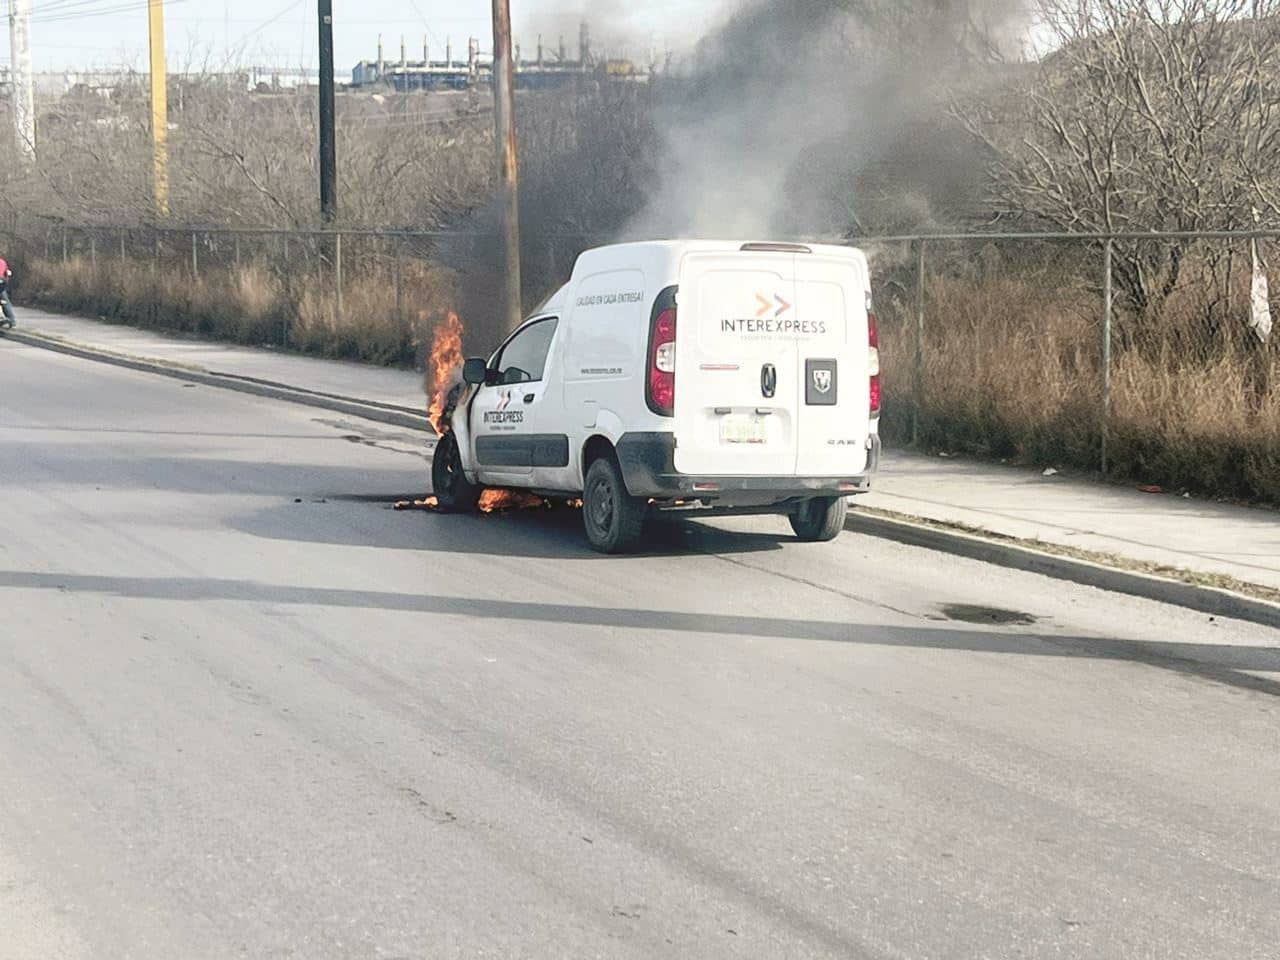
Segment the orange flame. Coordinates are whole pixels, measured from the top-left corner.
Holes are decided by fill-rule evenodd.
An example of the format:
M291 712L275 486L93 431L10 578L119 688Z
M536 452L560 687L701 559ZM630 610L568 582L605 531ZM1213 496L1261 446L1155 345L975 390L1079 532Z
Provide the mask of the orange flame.
M428 414L428 419L437 435L441 433L442 422L447 396L464 361L462 346L463 325L456 313L449 313L446 320L435 328L427 373L430 378L428 391L431 397Z
M497 488L486 488L481 494L479 501L478 508L482 513L493 513L506 510L519 509L537 509L547 506L547 501L542 497L526 492Z

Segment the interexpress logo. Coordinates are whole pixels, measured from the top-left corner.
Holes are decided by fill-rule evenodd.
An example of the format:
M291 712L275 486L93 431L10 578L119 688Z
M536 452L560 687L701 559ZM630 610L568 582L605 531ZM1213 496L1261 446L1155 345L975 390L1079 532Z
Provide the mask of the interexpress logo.
M484 424L489 425L517 425L524 423L524 410L508 410L512 400L513 392L509 390L502 390L498 395L498 401L494 408L484 413Z
M780 317L792 308L792 304L785 300L782 296L775 293L771 299L763 294L757 292L756 297L759 307L756 313L756 318L762 318L772 312L775 318Z
M827 323L825 319L808 320L799 318L792 302L778 292L767 293L756 291L755 298L757 308L754 317L721 318L721 333L767 338L774 336L814 336L827 334Z

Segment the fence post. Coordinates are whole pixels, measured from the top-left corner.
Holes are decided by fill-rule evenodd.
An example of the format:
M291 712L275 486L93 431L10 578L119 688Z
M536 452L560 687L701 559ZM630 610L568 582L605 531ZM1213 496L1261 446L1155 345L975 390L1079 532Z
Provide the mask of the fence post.
M96 271L97 262L96 253L96 234L91 233L89 238L90 250L91 270Z
M240 236L238 233L234 235L234 263L238 273L241 264L241 253Z
M920 421L924 398L924 346L925 324L925 276L926 264L925 253L926 241L922 238L917 241L916 286L916 328L914 364L912 438L913 447L920 444Z
M403 296L402 257L402 236L396 233L393 237L394 261L394 281L397 322L403 323L405 319Z
M1112 349L1113 293L1112 266L1114 241L1108 237L1104 245L1103 324L1103 403L1101 433L1101 470L1104 476L1108 473L1109 467L1108 453L1112 400Z
M67 229L64 227L62 231L62 261L64 265L68 262L68 242Z
M334 254L336 281L336 322L340 323L343 316L343 278L342 245L342 234L339 232L335 234Z
M119 232L119 243L120 259L123 264L127 260L126 241L126 231L124 227Z
M199 280L198 243L197 233L193 231L191 235L191 259L193 274L193 279Z

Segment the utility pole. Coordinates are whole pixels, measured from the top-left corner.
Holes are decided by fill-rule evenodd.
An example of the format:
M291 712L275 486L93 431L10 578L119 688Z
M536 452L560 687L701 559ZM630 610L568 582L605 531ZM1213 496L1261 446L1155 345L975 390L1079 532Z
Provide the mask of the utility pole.
M32 71L30 43L30 24L32 0L10 0L11 67L13 114L19 155L31 162L36 157L36 132L34 98L34 79Z
M151 122L153 149L153 191L156 217L160 219L168 218L169 206L167 90L167 68L165 48L163 0L149 0L150 80Z
M504 318L509 329L515 330L522 318L522 298L518 190L518 158L514 106L514 73L509 0L492 0L494 52L493 73L496 138L499 166L499 215L504 259L503 268Z
M320 69L319 86L320 156L320 193L322 217L327 222L334 221L337 212L335 100L332 0L318 0Z

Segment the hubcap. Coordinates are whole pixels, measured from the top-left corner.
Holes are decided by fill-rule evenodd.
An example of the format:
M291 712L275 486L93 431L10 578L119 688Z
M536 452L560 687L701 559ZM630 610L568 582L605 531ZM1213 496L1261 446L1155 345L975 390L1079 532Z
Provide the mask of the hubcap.
M598 479L592 484L591 511L591 518L593 523L599 531L604 532L608 531L611 525L613 514L613 507L611 493L608 484Z

